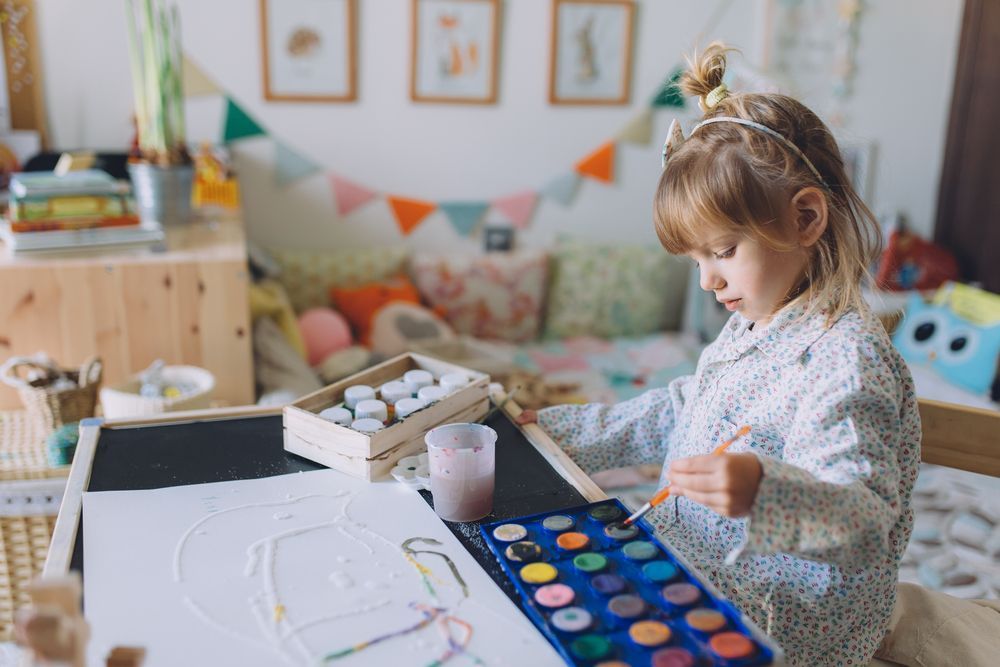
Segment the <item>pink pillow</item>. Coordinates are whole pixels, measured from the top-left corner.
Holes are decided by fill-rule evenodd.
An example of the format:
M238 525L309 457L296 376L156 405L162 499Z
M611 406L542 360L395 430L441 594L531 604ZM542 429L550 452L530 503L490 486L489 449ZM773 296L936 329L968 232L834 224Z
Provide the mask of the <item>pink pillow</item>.
M320 363L331 354L351 346L353 341L350 328L345 318L332 309L320 307L307 310L301 314L298 320L299 327L306 350L307 361L311 367Z
M451 257L417 256L412 259L411 268L415 283L423 298L436 310L443 313L445 319L458 333L483 338L491 338L515 342L528 342L537 338L540 328L548 265L547 256L543 251L517 251L517 252Z

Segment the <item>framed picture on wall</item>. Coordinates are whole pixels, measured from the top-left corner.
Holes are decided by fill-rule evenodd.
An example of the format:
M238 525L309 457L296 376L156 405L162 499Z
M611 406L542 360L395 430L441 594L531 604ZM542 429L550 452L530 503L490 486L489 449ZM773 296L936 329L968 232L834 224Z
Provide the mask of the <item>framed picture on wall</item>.
M499 41L499 0L412 0L411 99L420 102L491 104L496 103Z
M630 93L631 63L634 5L632 0L552 0L553 11L550 62L550 104L627 104Z
M354 26L357 0L260 0L260 12L263 88L265 99L273 101L318 102L342 102L356 100L356 38Z

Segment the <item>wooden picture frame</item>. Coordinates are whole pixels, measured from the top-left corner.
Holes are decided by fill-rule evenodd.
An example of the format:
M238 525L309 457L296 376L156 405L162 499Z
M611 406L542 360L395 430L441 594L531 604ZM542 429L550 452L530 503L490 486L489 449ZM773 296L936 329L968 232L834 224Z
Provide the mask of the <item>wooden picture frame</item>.
M325 3L308 2L303 0L259 0L263 91L265 100L299 102L349 102L357 99L357 41L356 32L357 0L335 0Z
M12 0L4 6L9 15L0 24L0 35L2 35L3 61L1 65L4 69L1 76L5 89L5 102L7 118L11 130L25 130L37 132L41 149L48 145L42 69L39 52L38 20L35 0Z
M472 104L496 104L498 83L500 4L499 0L412 0L411 37L411 64L410 97L416 102Z
M622 105L628 103L630 95L635 5L632 0L552 0L552 18L549 101L554 105Z

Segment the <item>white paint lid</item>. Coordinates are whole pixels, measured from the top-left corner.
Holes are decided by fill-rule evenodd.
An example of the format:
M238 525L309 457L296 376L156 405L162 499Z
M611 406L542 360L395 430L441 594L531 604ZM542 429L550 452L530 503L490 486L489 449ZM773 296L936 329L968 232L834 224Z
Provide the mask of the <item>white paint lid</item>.
M375 392L372 387L365 385L355 385L347 388L344 395L345 406L350 409L355 409L358 402L375 398Z
M379 420L371 418L363 418L354 421L351 425L351 428L362 433L375 433L383 429L384 429L384 424Z
M410 388L406 383L399 381L391 381L382 385L380 390L381 398L385 403L394 405L399 399L410 398L413 393Z
M457 372L443 375L440 379L440 386L445 389L445 391L449 393L458 389L468 384L470 380L466 374Z
M428 386L421 388L418 392L418 398L425 400L429 404L441 399L448 393L445 389L439 386Z
M396 418L401 419L427 406L427 401L420 398L402 398L395 405Z
M414 369L406 372L403 377L403 381L410 389L412 394L416 394L420 388L433 385L434 381L433 376L430 372L422 369Z
M318 416L326 420L345 426L350 426L354 419L350 410L340 406L336 406L325 409L320 412Z
M355 417L359 420L367 418L372 418L384 423L388 418L388 411L386 403L380 400L373 399L359 401L355 409Z

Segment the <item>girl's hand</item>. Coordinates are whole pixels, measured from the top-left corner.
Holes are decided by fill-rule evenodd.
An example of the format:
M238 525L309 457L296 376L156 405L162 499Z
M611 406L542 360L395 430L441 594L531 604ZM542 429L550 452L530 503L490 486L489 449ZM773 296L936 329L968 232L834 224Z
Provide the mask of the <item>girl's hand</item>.
M684 496L724 516L735 518L749 515L762 477L762 468L756 454L744 453L705 455L676 460L671 463L669 473L671 495Z
M526 409L521 412L515 419L516 424L522 424L537 423L537 412L533 410Z

